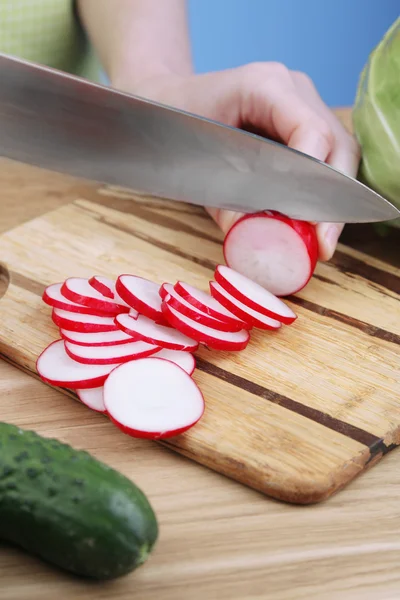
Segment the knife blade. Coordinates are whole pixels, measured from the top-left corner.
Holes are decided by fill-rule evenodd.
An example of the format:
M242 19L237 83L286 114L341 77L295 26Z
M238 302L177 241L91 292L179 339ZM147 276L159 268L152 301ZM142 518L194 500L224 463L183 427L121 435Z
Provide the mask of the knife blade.
M347 222L369 222L390 220L400 216L400 212L385 199L364 185L317 160L265 138L136 96L130 95L42 65L0 54L0 154L7 158L92 181L119 186L163 198L249 213L269 209L277 210L291 217L308 221Z

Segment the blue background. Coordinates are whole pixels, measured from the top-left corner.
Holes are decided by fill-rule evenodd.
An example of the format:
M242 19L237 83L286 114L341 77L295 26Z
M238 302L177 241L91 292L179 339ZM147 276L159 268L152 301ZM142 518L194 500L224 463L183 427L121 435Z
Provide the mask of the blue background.
M349 106L353 104L360 73L371 51L399 15L399 0L189 0L189 19L195 68L198 73L229 68L255 61L278 61L293 69L304 71L311 77L325 102L331 106Z

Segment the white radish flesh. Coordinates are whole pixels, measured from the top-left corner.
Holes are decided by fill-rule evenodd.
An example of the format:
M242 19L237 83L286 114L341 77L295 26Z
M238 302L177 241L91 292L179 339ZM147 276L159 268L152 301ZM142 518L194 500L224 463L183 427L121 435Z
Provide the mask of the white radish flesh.
M116 285L116 290L124 301L130 306L141 314L155 321L163 321L163 316L161 310L161 299L158 293L159 289L159 285L149 280L132 275L120 275L117 280Z
M117 326L130 335L136 340L141 340L167 349L194 352L198 347L198 343L194 340L171 328L161 325L155 323L150 319L140 314L136 320L125 314L120 314L114 319Z
M65 346L66 351L69 356L76 361L81 363L90 365L95 364L101 365L108 364L120 364L129 361L149 356L161 349L157 346L140 341L131 342L127 344L111 346L83 346L74 344L70 342L66 341Z
M122 312L128 312L129 308L126 306L119 305L112 300L108 299L94 289L89 283L87 279L74 277L65 280L61 289L62 294L71 301L81 304L116 315Z
M194 356L189 352L170 350L163 349L151 356L155 358L160 358L171 361L179 366L184 370L190 375L192 375L194 371L196 366L196 362Z
M150 357L127 363L116 368L104 384L104 403L109 418L125 433L131 436L152 439L161 439L174 436L182 433L196 424L202 416L205 408L203 395L194 381L185 371L175 364L167 360Z
M171 284L163 284L163 289L167 294L168 304L186 316L202 324L213 328L217 330L231 332L239 331L241 328L241 322L237 321L237 324L228 323L212 317L189 303L177 293Z
M224 255L227 265L256 282L277 296L286 296L291 295L299 291L307 284L313 273L318 259L318 244L314 226L309 223L293 220L273 211L251 215L247 215L237 221L227 233L224 243Z
M210 288L211 292L216 299L227 306L231 310L236 312L240 318L247 318L253 327L265 330L277 330L282 326L281 322L256 311L248 307L226 291L221 285L215 282L210 282Z
M297 318L295 313L279 298L264 288L248 278L234 270L224 265L218 265L214 275L216 282L220 284L227 292L242 303L250 308L271 318L276 319L286 324L290 324Z
M57 340L48 346L40 355L36 364L36 368L39 375L44 381L52 385L72 389L84 389L98 387L102 385L111 371L117 366L115 365L84 365L77 362L70 358L66 352L63 340Z
M192 305L211 316L234 326L240 326L240 328L246 328L246 323L237 318L237 316L230 312L209 294L195 287L180 281L178 281L174 286L174 290L183 298ZM163 291L161 293L165 295Z
M57 283L49 286L45 289L41 299L50 306L64 310L77 313L94 315L99 316L107 316L104 311L73 302L67 299L61 292L63 284L61 283ZM107 315L112 316L114 313Z
M248 330L241 330L238 332L225 332L219 331L201 324L180 313L175 309L168 305L167 296L163 303L163 312L169 323L179 331L188 336L214 349L229 351L234 351L243 350L249 342L250 336Z
M103 392L103 386L91 389L83 389L75 390L78 396L82 403L86 405L89 408L97 412L104 413L106 412L104 403Z
M60 328L65 330L85 333L86 332L103 332L116 331L118 328L113 317L104 317L74 313L60 309L53 308L52 317L53 322Z
M72 343L84 346L110 346L129 343L133 341L132 336L129 335L118 329L114 331L94 333L83 333L61 329L60 334L63 339Z

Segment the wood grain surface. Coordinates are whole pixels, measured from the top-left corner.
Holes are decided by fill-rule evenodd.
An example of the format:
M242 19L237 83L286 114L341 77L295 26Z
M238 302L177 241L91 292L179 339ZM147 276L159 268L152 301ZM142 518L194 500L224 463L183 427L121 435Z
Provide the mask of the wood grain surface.
M400 406L399 400L400 280L398 268L343 246L330 264L320 264L311 283L290 301L299 317L295 324L277 333L254 331L248 348L240 354L202 350L197 353L198 368L194 376L206 397L206 414L199 424L187 433L165 442L179 452L215 470L278 499L305 504L324 500L372 465L399 442ZM8 360L34 374L36 358L47 344L59 336L50 319L50 309L40 301L44 286L73 275L87 277L98 274L114 277L123 272L133 272L158 282L182 280L205 289L217 263L222 261L222 234L201 208L136 195L115 189L78 186L74 191L76 201L26 223L0 236L1 256L8 270L10 284L0 304L0 352Z

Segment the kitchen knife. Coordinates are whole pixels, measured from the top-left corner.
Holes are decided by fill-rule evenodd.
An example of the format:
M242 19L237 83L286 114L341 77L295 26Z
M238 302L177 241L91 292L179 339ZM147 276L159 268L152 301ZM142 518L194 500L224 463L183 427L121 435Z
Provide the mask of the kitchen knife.
M50 68L0 54L0 156L97 182L120 186L147 194L205 206L230 209L247 213L268 209L277 210L291 217L309 221L346 222L369 222L390 220L400 216L400 212L386 200L366 186L319 161L267 139L138 97L126 94Z

